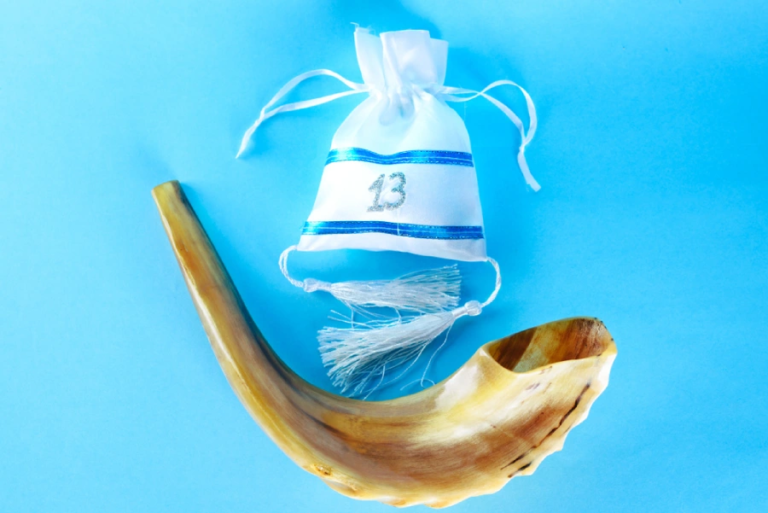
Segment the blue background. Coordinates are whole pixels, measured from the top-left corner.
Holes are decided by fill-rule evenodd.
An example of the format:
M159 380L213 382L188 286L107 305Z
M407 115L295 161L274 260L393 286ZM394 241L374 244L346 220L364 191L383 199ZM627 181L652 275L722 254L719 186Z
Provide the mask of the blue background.
M233 158L242 134L281 85L299 72L324 67L358 81L351 21L379 31L421 27L450 42L448 85L479 88L500 77L520 81L539 107L540 129L527 154L532 171L544 188L539 194L528 191L513 159L519 136L503 115L481 99L459 107L471 134L485 213L489 251L502 265L505 284L497 301L481 317L462 321L428 373L439 380L457 368L484 342L537 324L579 314L604 319L620 347L610 384L585 423L569 436L564 451L547 458L533 477L515 479L497 494L469 500L451 511L768 511L768 414L766 320L768 229L768 8L760 0L692 1L379 1L182 2L3 1L0 6L0 508L3 512L234 511L391 511L388 506L343 498L294 465L250 419L228 386L210 349L149 195L153 185L180 179L263 332L283 358L305 378L330 390L313 339L335 302L291 287L278 272L277 256L294 242L313 202L331 135L360 97L272 119L256 136L257 148L240 161ZM296 275L340 279L382 277L440 262L406 255L333 252L293 258ZM467 297L485 297L491 288L492 270L464 264ZM314 79L291 97L308 98L340 90L332 79ZM522 113L523 102L510 90L498 94Z

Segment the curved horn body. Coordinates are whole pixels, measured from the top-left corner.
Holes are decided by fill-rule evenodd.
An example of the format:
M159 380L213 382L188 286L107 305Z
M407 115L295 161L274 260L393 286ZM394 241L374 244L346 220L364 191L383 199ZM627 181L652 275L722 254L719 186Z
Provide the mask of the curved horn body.
M227 272L177 182L169 182L154 188L153 194L175 254L218 361L241 402L264 431L300 467L317 476L339 493L359 499L376 500L398 506L424 504L433 507L446 507L472 496L496 492L513 476L531 474L546 456L561 449L567 432L585 419L592 403L605 388L617 348L601 321L593 318L574 318L542 325L484 345L453 375L431 388L398 399L376 402L354 400L328 393L308 383L291 371L270 348L251 318Z

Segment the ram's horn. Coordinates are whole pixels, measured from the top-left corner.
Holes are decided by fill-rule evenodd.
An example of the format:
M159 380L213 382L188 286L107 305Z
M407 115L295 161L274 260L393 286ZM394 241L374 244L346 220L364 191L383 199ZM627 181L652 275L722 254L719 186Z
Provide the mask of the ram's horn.
M300 467L317 476L338 492L359 499L375 500L398 506L422 504L443 508L472 496L497 492L511 477L531 474L546 456L561 449L567 433L585 419L594 400L605 388L617 348L601 321L593 318L575 318L542 325L484 345L454 374L435 386L406 397L380 402L366 402L341 397L312 386L289 369L275 354L256 327L220 259L177 182L169 182L154 188L153 194L169 238L215 354L232 387L247 410L266 433Z

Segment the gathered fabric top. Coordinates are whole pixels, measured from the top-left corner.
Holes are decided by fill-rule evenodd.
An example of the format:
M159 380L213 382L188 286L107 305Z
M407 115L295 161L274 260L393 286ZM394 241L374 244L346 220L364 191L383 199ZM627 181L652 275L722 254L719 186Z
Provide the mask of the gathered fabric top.
M447 63L448 45L447 41L431 38L428 31L420 30L408 30L382 33L377 37L365 29L359 28L355 32L355 43L358 63L360 67L364 83L374 90L391 94L412 94L412 87L435 93L444 83Z

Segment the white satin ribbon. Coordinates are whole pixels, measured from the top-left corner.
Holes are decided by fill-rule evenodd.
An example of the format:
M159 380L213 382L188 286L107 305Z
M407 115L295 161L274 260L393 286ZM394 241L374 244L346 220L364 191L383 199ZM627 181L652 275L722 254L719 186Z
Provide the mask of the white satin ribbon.
M314 107L346 96L372 91L371 87L365 84L353 82L330 70L321 69L306 72L295 77L285 84L263 108L259 117L244 135L236 158L240 157L247 148L249 141L261 123L277 114ZM504 113L520 131L521 139L517 159L522 173L527 183L534 191L538 191L541 187L530 172L524 153L526 147L535 134L537 126L537 119L535 107L531 97L523 87L511 80L499 80L492 83L480 91L453 87L442 87L434 94L445 101L456 102L467 102L479 97L485 98ZM350 90L321 97L282 105L269 110L277 102L303 81L316 76L329 76L335 78L345 84ZM503 85L510 85L519 89L525 97L529 118L529 126L526 132L523 122L507 105L486 93L490 90Z
M511 80L499 80L490 84L481 91L476 91L462 88L444 87L438 92L439 97L446 101L457 102L465 102L470 101L478 97L482 97L486 99L498 108L510 119L520 132L521 140L517 158L522 173L529 186L535 191L540 190L540 186L530 172L524 153L526 147L535 134L537 126L537 119L535 107L531 97L523 87ZM525 97L530 122L527 132L521 119L504 103L486 93L490 90L503 85L510 85L519 89ZM471 96L456 96L467 94Z
M265 106L261 111L259 117L244 135L236 158L240 157L246 149L251 138L261 123L273 116L280 113L304 109L323 104L350 95L368 92L370 88L365 84L355 83L330 70L320 69L303 73L295 77L285 84ZM286 104L269 110L278 101L303 81L318 76L329 76L335 78L345 84L351 90L324 96L319 98Z

